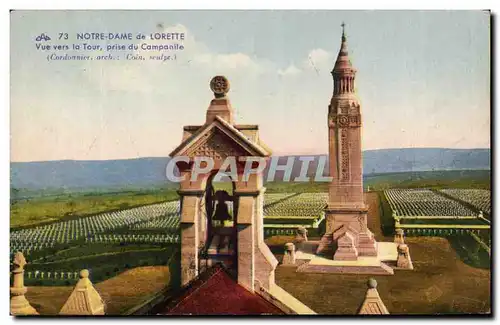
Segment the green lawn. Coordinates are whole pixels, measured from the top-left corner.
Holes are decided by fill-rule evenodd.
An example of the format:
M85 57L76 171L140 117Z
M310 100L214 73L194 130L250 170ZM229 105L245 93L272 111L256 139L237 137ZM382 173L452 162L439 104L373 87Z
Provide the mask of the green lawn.
M126 245L110 244L90 244L71 247L53 255L49 255L44 258L35 260L27 264L26 268L26 272L35 270L49 272L78 272L82 269L89 269L91 274L92 281L96 283L112 277L126 270L140 266L144 266L167 265L174 262L170 258L179 250L179 245L166 244L164 245L144 245L130 244ZM24 277L28 285L64 285L69 280L37 279Z
M97 255L109 253L121 253L129 251L154 250L159 248L159 245L155 244L119 244L113 244L105 243L107 244L97 243L86 243L84 244L76 245L66 249L58 251L52 255L46 256L43 260L44 263L51 262L60 261L73 258L80 258L83 256L93 255Z

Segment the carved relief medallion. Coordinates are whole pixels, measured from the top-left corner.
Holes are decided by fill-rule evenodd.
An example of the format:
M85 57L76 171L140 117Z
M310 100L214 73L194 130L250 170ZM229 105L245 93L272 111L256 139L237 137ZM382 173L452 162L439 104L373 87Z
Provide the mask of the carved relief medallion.
M230 85L228 80L226 77L222 76L216 76L211 80L210 85L210 87L212 91L213 91L215 95L223 96L228 93L230 89Z

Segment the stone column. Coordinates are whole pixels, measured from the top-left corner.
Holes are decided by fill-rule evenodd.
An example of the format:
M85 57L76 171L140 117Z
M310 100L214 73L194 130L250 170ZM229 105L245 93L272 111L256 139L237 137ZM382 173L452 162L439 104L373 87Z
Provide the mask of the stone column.
M254 238L255 237L254 230L254 220L255 201L253 196L240 196L239 198L237 224L237 243L238 283L253 293L254 290L255 274L255 261Z
M263 202L265 189L262 185L262 174L251 174L247 182L237 182L235 194L239 201L238 207L237 226L238 234L237 238L238 256L238 283L253 292L256 284L260 287L268 289L273 286L275 281L274 272L278 262L264 241Z
M14 264L13 275L13 284L10 290L10 314L15 316L20 315L38 315L38 312L29 304L28 300L24 296L28 289L24 285L24 267L26 264L26 260L21 252L17 252L14 257L13 266Z
M409 250L408 246L405 244L399 244L397 248L398 254L397 263L397 267L399 268L412 270L413 268L412 262L410 257Z
M199 237L199 213L201 198L203 194L203 191L197 190L180 190L178 192L181 197L181 262L181 285L185 285L195 278L198 274L198 267Z
M400 228L397 228L395 231L394 242L398 244L404 244L404 230Z
M286 245L285 243L284 250L285 248L282 264L285 265L295 265L296 260L295 259L295 245L292 243L287 243Z

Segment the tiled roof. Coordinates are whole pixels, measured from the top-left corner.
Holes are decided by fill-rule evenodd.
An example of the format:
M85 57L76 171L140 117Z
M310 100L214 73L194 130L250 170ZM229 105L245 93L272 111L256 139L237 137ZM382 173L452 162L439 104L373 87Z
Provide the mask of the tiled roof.
M163 305L155 309L157 314L164 315L241 315L284 314L283 311L259 295L251 292L239 285L233 277L219 264L207 270L201 274L186 287L176 294Z

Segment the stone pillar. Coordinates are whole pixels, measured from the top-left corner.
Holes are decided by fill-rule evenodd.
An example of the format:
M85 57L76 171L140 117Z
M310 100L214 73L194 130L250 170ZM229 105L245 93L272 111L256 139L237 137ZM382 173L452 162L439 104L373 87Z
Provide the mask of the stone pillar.
M240 196L238 205L237 228L237 250L238 254L237 258L238 268L238 283L252 292L254 291L255 273L255 257L254 240L255 236L254 231L254 221L255 199L251 196Z
M285 265L295 265L296 260L295 259L295 245L292 243L286 243L284 247L284 254L282 264Z
M61 315L104 315L104 302L89 279L89 270L82 270L80 273L80 278L71 294L59 313Z
M376 280L371 278L367 281L368 289L363 302L358 313L364 315L376 315L389 314L389 313L385 305L381 299L376 288L377 284Z
M394 242L398 244L404 244L404 230L400 228L397 228L395 231Z
M181 203L181 285L185 285L195 278L198 274L198 256L200 239L199 241L199 213L201 198L203 194L203 191L192 191L183 190L179 191Z
M237 237L238 267L238 283L252 292L255 290L255 284L268 290L275 284L274 272L278 262L264 241L263 206L263 198L265 189L262 185L262 174L251 174L247 182L237 182L234 194L239 201L238 205L237 226L238 233Z
M377 256L378 252L377 247L377 243L374 238L374 236L372 232L366 228L365 231L360 232L359 234L358 241L358 245L357 249L360 256Z
M264 200L264 195L265 189L262 185L262 175L260 175L258 183L260 186L256 196L254 197L255 201L254 222L254 239L255 261L255 280L258 281L260 287L262 287L268 290L275 284L275 270L279 262L264 241L264 216L263 212Z
M399 268L412 270L413 268L412 262L410 257L409 250L408 246L405 244L399 244L397 248L398 254L397 263L397 267Z
M29 304L28 300L24 296L28 289L24 285L24 267L26 264L26 260L21 252L17 252L14 257L13 266L14 264L13 275L13 284L10 290L10 314L15 316L20 315L38 315L38 312Z

